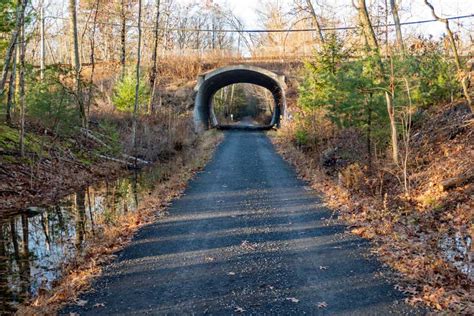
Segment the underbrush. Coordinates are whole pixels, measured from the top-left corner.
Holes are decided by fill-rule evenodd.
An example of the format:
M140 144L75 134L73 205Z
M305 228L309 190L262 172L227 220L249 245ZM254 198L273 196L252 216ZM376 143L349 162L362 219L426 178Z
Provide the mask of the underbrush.
M195 141L196 137L194 130L192 119L192 113L187 111L180 113L171 108L164 107L159 109L152 114L139 117L137 125L136 148L133 148L133 141L131 133L133 118L132 114L128 113L100 113L94 116L93 120L97 125L103 129L108 129L116 134L122 150L127 154L152 162L159 160L163 161L168 159L181 150Z
M179 197L184 190L188 181L193 177L198 170L202 169L211 157L216 146L222 139L222 134L215 131L210 131L195 139L192 146L186 146L170 160L160 163L160 167L166 171L157 182L153 190L145 200L141 202L137 210L133 212L128 212L114 218L112 222L108 218L98 219L96 223L98 227L93 236L88 237L88 243L83 247L84 251L65 267L62 278L51 291L45 291L19 309L18 313L24 315L50 315L56 313L65 303L72 303L81 304L81 301L77 299L78 295L89 288L92 280L100 274L103 264L109 262L114 258L114 254L130 242L135 232L142 226L152 222L162 215L161 211L167 207L173 199Z
M6 125L0 125L0 209L4 210L25 208L30 205L46 205L78 188L106 178L112 179L126 172L128 168L142 167L156 161L165 162L196 142L196 136L193 130L191 112L178 113L171 108L163 107L151 114L138 117L137 146L133 149L131 136L132 118L131 113L109 112L96 113L91 117L89 129L77 127L71 132L59 134L33 119L28 120L25 137L25 154L21 157L19 147L20 134L17 128Z
M399 289L407 294L411 303L423 302L432 308L462 314L470 314L474 309L472 293L473 271L473 248L472 239L474 235L473 168L474 148L473 115L468 106L463 103L454 103L443 107L434 107L419 113L424 119L414 122L407 169L407 182L404 181L403 168L393 163L384 155L383 149L374 148L380 153L368 160L365 135L352 128L337 128L319 115L320 121L312 120L315 124L306 127L291 121L273 137L274 143L285 158L295 165L301 177L309 181L315 189L324 193L329 207L339 210L341 218L352 226L352 232L375 241L376 251L383 261L403 276Z

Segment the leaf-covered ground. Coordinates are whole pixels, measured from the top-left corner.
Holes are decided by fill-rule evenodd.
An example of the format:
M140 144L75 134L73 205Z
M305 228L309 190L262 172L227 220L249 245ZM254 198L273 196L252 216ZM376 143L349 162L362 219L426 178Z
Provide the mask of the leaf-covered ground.
M422 302L436 309L465 314L472 314L474 307L472 292L473 278L473 268L474 204L473 196L474 186L472 177L474 156L474 141L473 114L464 103L453 103L435 110L422 112L423 119L414 124L409 163L410 194L406 195L393 167L386 161L375 161L372 172L355 163L348 166L335 175L329 175L320 164L319 156L315 153L301 150L290 141L284 129L273 139L281 154L297 168L301 177L309 181L314 188L325 193L327 204L338 209L342 218L354 226L354 233L374 240L375 250L381 259L401 274L400 289L411 295L411 303ZM341 147L351 147L350 139L343 139L337 144Z
M123 164L100 159L93 154L100 149L94 144L88 143L83 137L60 139L53 135L32 130L26 136L24 157L20 157L19 146L19 133L17 129L0 124L0 212L22 209L31 205L46 205L69 193L73 192L77 189L102 179L112 179L123 173Z

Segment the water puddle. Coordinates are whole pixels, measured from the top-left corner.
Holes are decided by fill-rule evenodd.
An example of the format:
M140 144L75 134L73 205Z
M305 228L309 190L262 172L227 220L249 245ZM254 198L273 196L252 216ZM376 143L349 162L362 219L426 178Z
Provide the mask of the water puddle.
M448 235L439 241L439 246L442 250L447 261L451 263L458 271L468 276L472 280L474 281L474 260L473 255L471 251L472 240L471 236L467 235L463 235L459 232L457 232L452 236Z
M49 290L61 276L62 268L82 250L85 243L106 225L112 225L122 215L128 212L134 212L139 205L141 200L154 189L154 185L165 177L157 167L110 182L106 182L86 188L64 198L55 205L47 207L31 207L26 210L10 215L0 215L0 312L13 312L18 304L36 295L44 289Z

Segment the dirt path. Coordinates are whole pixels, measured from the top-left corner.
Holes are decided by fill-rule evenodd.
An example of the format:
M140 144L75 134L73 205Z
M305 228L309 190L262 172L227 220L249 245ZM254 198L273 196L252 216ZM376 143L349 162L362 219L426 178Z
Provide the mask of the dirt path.
M154 224L142 229L131 244L120 253L116 262L106 268L104 274L94 285L94 290L80 298L87 302L84 307L70 306L61 313L98 314L229 314L233 313L256 314L378 314L421 314L403 303L403 297L389 282L378 276L381 266L374 258L370 258L368 242L347 233L342 225L326 220L332 216L331 211L321 206L321 200L297 178L293 169L276 153L267 137L261 132L229 132L209 165L190 183L185 195L169 208L169 214Z

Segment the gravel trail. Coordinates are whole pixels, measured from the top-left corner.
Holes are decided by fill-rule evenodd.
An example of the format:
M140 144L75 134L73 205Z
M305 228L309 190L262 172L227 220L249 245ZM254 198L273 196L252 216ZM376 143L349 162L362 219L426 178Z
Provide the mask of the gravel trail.
M81 315L132 314L213 314L291 314L352 315L423 314L403 303L403 296L379 272L386 272L375 258L370 257L369 242L345 232L345 227L331 218L332 212L321 205L321 199L302 182L298 180L294 170L277 153L263 132L229 132L209 164L189 185L184 195L169 207L168 214L155 223L141 229L131 244L119 253L117 260L105 268L104 274L93 284L93 290L80 298L88 302L83 306L70 306L62 310L62 314L77 313Z

